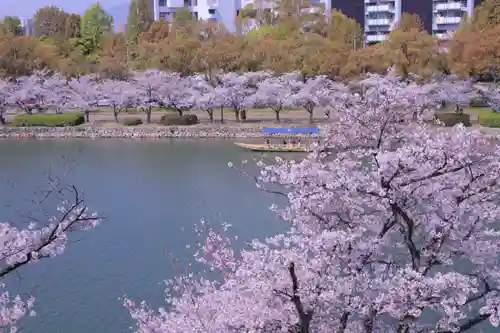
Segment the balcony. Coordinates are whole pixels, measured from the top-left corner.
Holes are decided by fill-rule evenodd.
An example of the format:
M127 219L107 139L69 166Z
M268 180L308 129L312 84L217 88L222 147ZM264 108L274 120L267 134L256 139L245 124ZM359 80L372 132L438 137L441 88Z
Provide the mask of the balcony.
M366 12L368 13L387 12L393 13L394 12L394 8L390 5L389 4L386 4L382 5L375 5L367 6L366 8Z
M435 36L440 40L450 40L452 36L448 33L436 33Z
M367 35L366 37L366 41L369 43L381 42L386 40L387 39L387 35L383 34L377 34L373 35Z
M435 19L435 23L438 25L449 25L460 24L462 21L462 17L457 16L451 17L445 17L437 16Z
M160 6L164 5L162 4L165 3L166 3L166 7L173 8L183 8L184 6L184 0L167 0L164 2L165 1L160 1Z
M370 26L389 26L392 24L393 20L391 19L387 19L383 18L385 19L370 19L366 20L367 25Z
M207 2L207 6L209 9L213 9L217 7L218 7L219 3L219 0L206 0Z
M468 9L460 2L451 2L449 3L439 3L435 5L435 11L439 11L456 10L465 11Z

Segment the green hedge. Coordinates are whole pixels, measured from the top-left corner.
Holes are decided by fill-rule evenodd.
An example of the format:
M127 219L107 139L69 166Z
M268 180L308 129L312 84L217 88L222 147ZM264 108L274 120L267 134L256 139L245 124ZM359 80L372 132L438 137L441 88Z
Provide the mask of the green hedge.
M168 126L169 125L183 126L188 125L193 125L198 123L198 118L196 115L192 114L184 115L182 116L170 114L167 114L162 116L159 122L160 124Z
M454 113L442 113L436 114L436 117L446 125L444 126L454 126L457 124L461 123L465 126L469 127L471 124L470 115L468 114L459 114L452 112Z
M483 126L486 127L496 128L500 128L500 113L496 112L492 110L492 112L490 113L481 113L478 118L478 123Z
M29 114L19 115L15 117L12 124L16 127L57 127L76 126L84 123L85 121L84 114L80 112L68 112L70 113L56 114Z
M127 117L122 120L122 124L128 126L134 126L141 125L143 122L141 118L139 117Z
M484 98L478 97L477 98L473 98L469 100L469 107L489 107L488 101Z

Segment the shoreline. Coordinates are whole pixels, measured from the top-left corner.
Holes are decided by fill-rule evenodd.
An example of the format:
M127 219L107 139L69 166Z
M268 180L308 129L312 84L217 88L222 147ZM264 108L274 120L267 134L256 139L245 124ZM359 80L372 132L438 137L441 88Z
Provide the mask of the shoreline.
M80 127L22 127L18 128L12 127L4 128L0 128L0 139L60 139L71 138L94 139L136 139L149 140L169 138L212 139L242 139L263 138L262 129L267 126L200 126L194 125L192 126L150 126L116 127L90 126ZM272 134L265 137L276 138L280 138L292 136L296 138L314 138L319 136L316 134L302 135ZM276 125L274 127L286 127Z

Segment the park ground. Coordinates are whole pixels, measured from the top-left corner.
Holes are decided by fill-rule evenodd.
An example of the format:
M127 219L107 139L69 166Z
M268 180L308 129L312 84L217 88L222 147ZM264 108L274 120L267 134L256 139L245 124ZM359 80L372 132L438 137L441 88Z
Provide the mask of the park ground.
M231 125L240 126L265 125L276 124L276 118L275 113L272 109L267 108L263 109L251 109L247 110L247 120L239 123L235 121L235 116L233 111L230 109L224 109L224 125ZM111 108L102 108L98 111L94 112L90 115L90 123L83 126L103 126L118 127L123 125L116 122ZM304 125L309 124L309 114L303 109L287 109L280 112L281 124L289 124ZM187 114L196 114L200 122L200 126L216 126L221 125L220 120L220 110L214 111L214 122L210 124L208 112L200 110L191 110L184 113ZM473 126L477 126L479 117L487 115L491 116L492 112L491 108L483 107L464 108L464 112L470 115ZM148 125L146 124L141 126L154 126L164 114L176 114L174 110L154 109L151 116L152 124ZM146 123L146 114L133 109L126 112L121 112L118 116L119 121L129 117L139 117ZM317 109L314 114L314 123L319 124L325 124L328 122L322 109ZM10 123L15 116L25 113L22 111L7 114L7 119ZM500 112L498 116L500 119Z

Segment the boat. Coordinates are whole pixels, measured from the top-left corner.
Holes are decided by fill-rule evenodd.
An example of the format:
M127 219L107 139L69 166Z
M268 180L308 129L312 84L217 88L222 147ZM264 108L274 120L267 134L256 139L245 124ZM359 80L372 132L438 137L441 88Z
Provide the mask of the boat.
M258 152L309 152L310 148L309 145L301 143L300 138L295 137L298 135L304 135L319 134L319 128L263 128L263 133L264 137L270 135L285 134L285 137L281 136L279 137L280 143L276 143L272 142L272 138L268 137L265 143L256 144L252 143L247 143L235 142L236 145L242 148ZM278 138L274 137L276 141Z
M242 148L243 148L258 152L308 152L309 150L307 147L303 146L280 145L257 144L243 143L235 142L236 145Z

